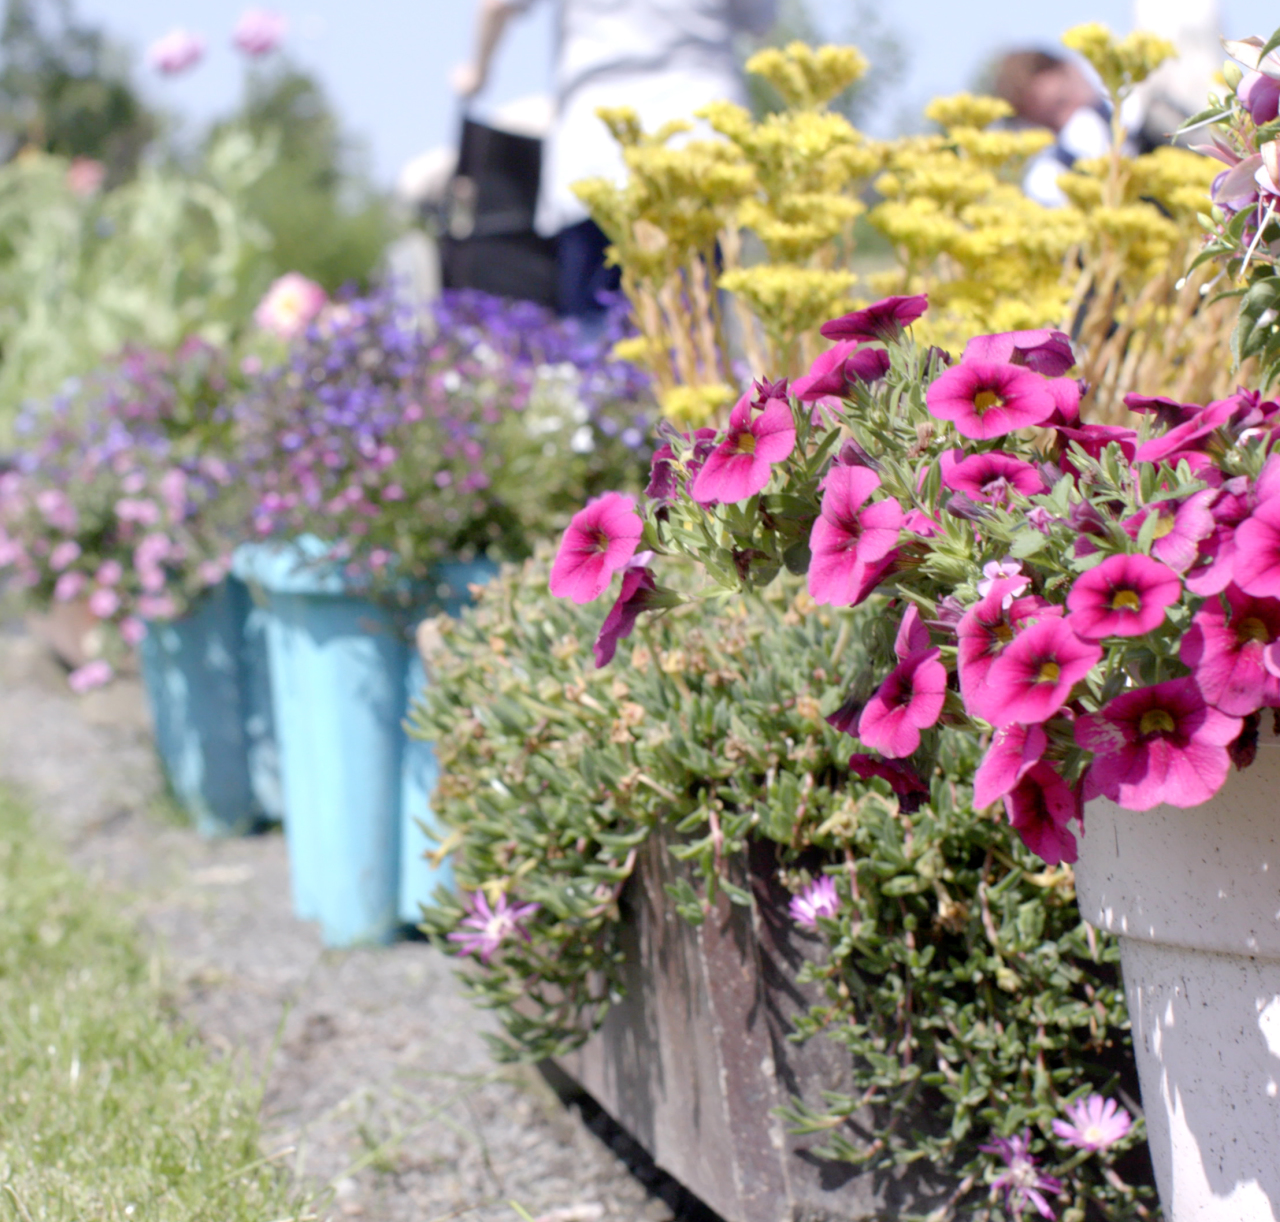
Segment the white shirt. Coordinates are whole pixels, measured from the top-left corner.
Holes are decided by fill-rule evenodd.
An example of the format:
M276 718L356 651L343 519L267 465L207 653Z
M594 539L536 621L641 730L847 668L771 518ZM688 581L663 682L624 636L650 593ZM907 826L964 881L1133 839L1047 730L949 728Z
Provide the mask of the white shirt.
M764 32L775 18L777 0L556 0L559 9L555 71L556 116L545 146L536 227L546 237L587 218L587 211L570 189L573 182L589 177L606 177L621 184L626 178L620 150L595 112L600 106L628 106L635 110L647 131L675 118L692 119L694 111L717 99L745 102L745 93L732 42L736 31ZM524 11L540 0L507 0L508 7Z
M1046 207L1063 207L1068 199L1057 181L1077 161L1102 157L1109 151L1111 144L1111 130L1108 121L1093 107L1082 107L1073 113L1058 135L1055 143L1042 150L1028 163L1023 180L1023 191L1028 197Z

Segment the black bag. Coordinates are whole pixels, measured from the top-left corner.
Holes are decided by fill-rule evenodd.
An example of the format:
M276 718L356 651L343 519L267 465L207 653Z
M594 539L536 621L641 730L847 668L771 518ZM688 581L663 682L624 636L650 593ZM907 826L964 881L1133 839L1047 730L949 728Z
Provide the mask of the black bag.
M554 241L538 236L533 225L539 189L542 151L541 140L495 129L471 119L464 119L456 173L450 185L445 230L440 242L443 287L468 288L552 307L556 305L556 273Z

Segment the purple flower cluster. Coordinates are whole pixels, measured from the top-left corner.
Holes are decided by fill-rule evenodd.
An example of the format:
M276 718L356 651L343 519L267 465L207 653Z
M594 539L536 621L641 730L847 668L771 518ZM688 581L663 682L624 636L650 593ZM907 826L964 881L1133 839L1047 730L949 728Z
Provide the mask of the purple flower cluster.
M561 528L576 505L606 487L638 482L648 455L646 440L651 430L644 383L634 368L609 357L621 325L594 339L528 303L512 303L474 292L446 293L425 321L388 292L338 302L308 326L286 365L265 375L240 407L246 460L256 498L253 527L257 535L310 533L330 542L355 577L421 578L441 557L485 554L516 558L529 553L535 539Z

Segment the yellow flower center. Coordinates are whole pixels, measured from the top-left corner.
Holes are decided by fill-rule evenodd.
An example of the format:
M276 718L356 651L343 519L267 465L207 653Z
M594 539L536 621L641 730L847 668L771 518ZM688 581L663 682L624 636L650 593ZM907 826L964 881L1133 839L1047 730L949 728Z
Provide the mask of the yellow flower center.
M1007 623L1002 621L993 626L992 631L992 635L1001 642L1006 644L1013 639L1013 632L1012 627Z
M1157 708L1144 713L1139 723L1139 730L1142 735L1158 733L1171 733L1175 731L1176 724L1172 716L1167 710Z
M1113 610L1125 610L1136 611L1141 609L1141 600L1136 592L1132 590L1119 590L1114 593L1111 604Z
M1038 682L1055 683L1059 680L1061 673L1060 668L1056 662L1050 661L1046 661L1041 664L1038 675Z
M1004 401L1000 395L988 388L979 392L974 399L974 407L979 416L994 407L1004 406Z
M756 439L754 435L748 431L744 431L738 435L736 443L738 452L741 453L753 454L756 446Z
M1154 538L1159 539L1171 533L1174 529L1177 521L1173 515L1158 514L1157 524L1154 530Z
M1238 640L1243 643L1250 642L1259 642L1264 643L1270 641L1270 633L1265 623L1256 617L1247 617L1238 624L1236 628Z

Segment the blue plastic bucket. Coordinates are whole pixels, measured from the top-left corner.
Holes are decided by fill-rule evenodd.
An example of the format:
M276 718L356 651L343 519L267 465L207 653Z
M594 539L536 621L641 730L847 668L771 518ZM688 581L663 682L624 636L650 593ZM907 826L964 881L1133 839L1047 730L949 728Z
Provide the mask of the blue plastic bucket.
M193 818L199 832L206 837L232 836L248 831L262 815L250 773L246 730L243 655L244 622L248 607L247 590L231 578L206 593L185 616L175 620L151 622L139 649L142 674L151 709L157 750L172 793Z

